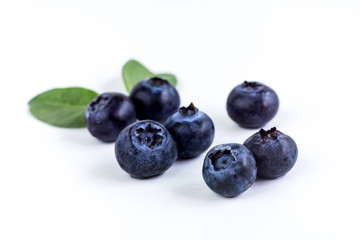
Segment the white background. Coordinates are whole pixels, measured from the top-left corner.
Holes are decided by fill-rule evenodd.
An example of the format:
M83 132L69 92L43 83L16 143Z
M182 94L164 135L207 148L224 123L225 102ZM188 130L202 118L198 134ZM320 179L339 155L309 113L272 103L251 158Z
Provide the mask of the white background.
M355 0L253 1L139 1L73 1L7 1L1 0L0 7L1 145L0 150L0 239L268 239L360 239L360 143L359 112L360 48L360 2ZM280 100L279 113L264 128L276 127L293 138L298 143L299 157L295 166L285 177L270 181L258 181L246 192L235 198L227 199L213 193L203 181L201 171L204 154L193 160L177 162L163 175L149 180L135 180L121 170L116 161L112 144L104 144L91 137L86 129L63 129L50 126L38 121L29 114L27 103L36 94L55 87L83 86L100 92L109 91L125 92L121 77L121 66L132 57L139 60L154 72L170 72L177 75L181 104L188 105L192 100L198 108L213 118L216 130L214 145L229 142L241 143L255 131L240 128L228 118L225 108L227 95L233 87L245 80L257 80L269 85L278 93Z

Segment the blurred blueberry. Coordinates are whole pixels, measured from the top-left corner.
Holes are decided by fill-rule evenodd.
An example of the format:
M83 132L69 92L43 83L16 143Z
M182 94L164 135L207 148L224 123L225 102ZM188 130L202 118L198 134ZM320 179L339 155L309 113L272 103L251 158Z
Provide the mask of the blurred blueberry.
M178 93L174 86L166 80L158 77L152 77L139 81L132 89L130 93L130 97L135 106L137 112L137 116L139 120L149 119L157 121L162 123L179 108L180 102L180 98Z
M120 93L110 92L105 92L107 93L100 94L89 103L84 112L85 119L87 128L92 135L102 141L107 142L114 142L118 136L122 129L131 123L136 121L136 111L134 106L128 97Z

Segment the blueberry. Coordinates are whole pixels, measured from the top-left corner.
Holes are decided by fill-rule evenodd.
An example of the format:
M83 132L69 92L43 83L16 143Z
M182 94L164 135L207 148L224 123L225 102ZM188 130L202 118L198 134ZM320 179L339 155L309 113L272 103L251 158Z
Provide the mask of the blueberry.
M158 77L152 77L139 81L133 88L130 93L130 97L135 106L137 113L138 119L142 120L149 119L157 121L162 123L166 121L167 118L177 111L180 105L180 98L178 93L174 86L168 82L168 81Z
M179 158L185 159L197 157L207 149L209 148L213 141L214 137L214 125L210 117L204 113L200 111L192 103L187 107L182 107L166 121L164 125L169 131L173 137L177 144Z
M244 147L245 146L250 149L255 157L258 169L257 177L266 178L276 178L282 176L288 172L294 165L297 159L298 153L297 145L293 139L287 135L281 132L274 127L267 131L263 129L249 137L244 143Z
M120 93L110 92L99 95L90 102L86 108L84 114L85 119L87 128L92 135L102 141L107 142L114 142L118 136L122 129L131 123L136 121L136 111L134 106L128 97Z
M277 95L274 90L267 86L261 83L257 82L249 82L245 81L245 82L235 87L230 93L227 100L227 111L230 118L242 127L247 128L260 128L268 122L274 117L278 110L279 104L279 100Z
M176 144L167 130L162 124L151 120L143 120L132 124L125 128L119 135L115 143L115 154L120 167L134 177L139 178L147 178L161 174L167 170L175 161L177 157L177 149Z
M252 185L256 178L257 169L254 157L250 150L240 144L234 143L223 144L213 147L207 154L204 161L202 173L206 183L211 190L225 197L234 197L244 192Z

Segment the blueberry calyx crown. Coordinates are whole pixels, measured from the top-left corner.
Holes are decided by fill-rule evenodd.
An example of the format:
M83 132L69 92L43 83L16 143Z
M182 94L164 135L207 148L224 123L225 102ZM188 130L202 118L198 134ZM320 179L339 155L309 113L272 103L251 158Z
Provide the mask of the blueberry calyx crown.
M243 89L246 90L249 88L254 89L262 85L260 85L260 84L256 82L252 82L244 81L243 85Z
M161 86L167 83L167 80L163 79L159 77L153 77L149 79L148 82L149 83L152 85L157 86Z
M262 129L258 132L263 140L265 138L267 137L268 138L273 138L271 139L276 140L278 135L279 135L279 131L275 128L277 127L275 127L271 128L272 129L265 131L267 130Z
M208 158L210 158L215 171L219 171L224 170L229 166L234 159L231 154L231 151L227 149L223 150L217 150L209 155Z
M183 116L191 116L196 114L198 110L194 105L192 102L191 102L189 106L187 107L181 107L179 110L180 114Z
M106 106L108 102L109 98L108 96L98 96L95 100L90 103L90 107L91 111L95 111L97 106L98 105L99 105L98 108L102 108Z
M137 140L138 144L147 146L151 149L153 149L162 145L164 137L164 133L162 129L155 126L153 126L149 123L145 128L141 127L141 126L135 129L134 136L135 134L135 139Z

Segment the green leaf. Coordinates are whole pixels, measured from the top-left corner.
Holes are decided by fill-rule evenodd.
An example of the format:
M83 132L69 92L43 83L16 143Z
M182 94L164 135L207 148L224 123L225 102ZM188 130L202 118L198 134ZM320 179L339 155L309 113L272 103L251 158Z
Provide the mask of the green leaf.
M167 73L155 74L153 73L136 60L129 60L129 61L125 63L122 69L122 75L125 87L128 93L129 92L130 92L133 86L138 82L143 79L150 77L158 76L163 78L167 80L175 86L176 86L177 82L177 80L175 76L171 74Z
M161 74L156 74L156 76L157 76L164 79L168 80L172 85L176 86L177 84L177 79L175 75L167 73L159 73Z
M145 78L154 76L154 74L152 73L136 60L130 60L123 66L122 71L122 75L123 79L127 92L131 92L130 91L135 84L139 81Z
M85 127L84 112L86 106L99 94L91 90L77 87L72 87L70 88L59 88L50 90L42 93L36 96L32 99L29 102L30 111L33 116L41 121L55 126L69 128L76 128Z

